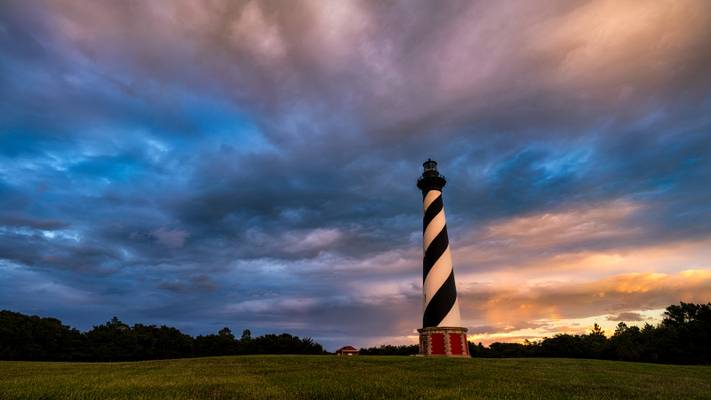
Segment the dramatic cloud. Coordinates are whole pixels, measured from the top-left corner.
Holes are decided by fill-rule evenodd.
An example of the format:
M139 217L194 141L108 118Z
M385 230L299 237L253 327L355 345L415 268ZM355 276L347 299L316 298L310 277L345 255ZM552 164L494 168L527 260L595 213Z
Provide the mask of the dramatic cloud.
M708 301L711 246L711 159L711 7L704 0L616 1L442 2L200 1L144 2L10 1L0 6L0 308L56 316L83 329L116 315L130 322L169 323L196 335L228 326L260 333L284 330L314 337L332 349L344 344L364 345L414 341L421 305L421 203L414 182L424 158L435 158L449 182L444 195L463 316L474 338L483 340L536 338L562 331L584 331L597 320L607 330L618 320L640 323L657 321L662 308L679 300Z

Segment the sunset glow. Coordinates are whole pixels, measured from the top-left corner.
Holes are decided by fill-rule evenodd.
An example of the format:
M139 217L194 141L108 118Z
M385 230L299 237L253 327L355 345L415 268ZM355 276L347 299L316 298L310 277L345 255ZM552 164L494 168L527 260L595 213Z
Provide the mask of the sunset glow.
M416 343L422 308L422 196L414 184L427 157L435 158L448 181L443 196L463 324L474 342L537 340L557 333L586 333L596 322L610 335L619 321L638 325L658 323L665 307L680 301L711 302L711 7L706 0L466 2L246 1L1 1L0 7L0 309L54 317L83 330L116 316L126 321L173 325L190 334L214 333L222 327L314 337L330 351L348 343L355 346Z

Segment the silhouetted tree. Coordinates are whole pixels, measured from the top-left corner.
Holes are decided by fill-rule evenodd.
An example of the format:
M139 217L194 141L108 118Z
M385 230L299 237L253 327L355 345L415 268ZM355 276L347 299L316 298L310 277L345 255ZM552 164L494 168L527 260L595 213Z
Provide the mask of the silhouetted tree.
M233 340L235 339L234 336L231 331L228 327L225 327L218 331L218 335L221 337L226 338Z
M112 361L245 354L324 354L324 348L310 338L301 338L285 333L278 335L270 334L254 337L248 328L243 331L240 340L236 340L230 329L226 327L213 334L193 338L172 327L136 324L132 327L115 317L104 324L95 326L85 333L64 325L58 319L24 315L9 311L0 311L0 360L41 360ZM646 324L641 328L620 322L611 337L607 338L599 325L595 324L589 333L581 335L560 334L536 342L512 343L493 343L488 347L479 344L469 343L470 354L475 357L550 357L601 358L618 360L692 364L711 363L711 304L682 303L668 306L663 321L657 325ZM361 349L361 354L406 355L418 353L418 345L383 346Z
M480 344L469 343L469 349L473 357L537 357L602 358L616 360L674 363L711 363L711 304L691 304L682 302L678 305L672 305L667 308L663 321L657 327L647 323L641 328L620 322L611 337L607 338L598 324L594 325L590 333L582 335L558 334L551 338L546 338L538 342L526 342L522 344L502 343L493 343L487 348Z
M607 343L607 339L604 332L598 324L594 322L594 325L590 332L586 335L582 335L581 338L582 354L584 354L586 358L602 358Z
M96 326L86 333L87 341L90 351L90 359L100 361L122 361L139 359L137 356L137 346L135 342L135 338L130 335L130 327L114 316L111 320L104 324Z
M642 354L643 343L640 329L635 326L628 327L624 322L620 322L617 326L613 335L609 340L606 355L612 359L628 361L639 361Z
M483 345L480 341L477 345L472 342L468 342L470 356L475 357L488 358L493 357L489 348L483 346Z
M56 318L41 318L37 316L29 316L18 313L2 310L0 314L0 359L7 360L73 360L85 357L85 337L77 330L64 325Z
M325 352L322 346L314 341L309 337L301 339L297 336L293 336L287 333L283 333L279 335L269 334L253 338L249 341L241 342L240 354L324 354Z
M240 348L239 343L235 340L234 336L229 328L225 327L218 331L217 335L196 336L194 343L194 353L198 356L208 356L231 355L238 354Z
M193 338L184 334L175 328L164 326L157 327L152 325L147 326L140 324L135 324L130 331L130 335L134 338L135 348L134 359L161 359L185 357L187 355L191 355L193 350Z
M360 355L399 355L401 356L406 355L414 355L419 353L419 345L401 345L397 346L391 345L382 345L377 347L363 348L360 349Z

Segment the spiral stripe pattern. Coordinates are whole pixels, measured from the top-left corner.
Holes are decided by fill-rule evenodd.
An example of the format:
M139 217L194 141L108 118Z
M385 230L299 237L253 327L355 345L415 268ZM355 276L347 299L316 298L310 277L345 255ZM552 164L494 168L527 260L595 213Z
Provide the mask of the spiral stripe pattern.
M423 260L423 288L424 300L423 327L460 327L460 316L450 250L449 245L441 190L428 190L424 195L423 242L424 255Z

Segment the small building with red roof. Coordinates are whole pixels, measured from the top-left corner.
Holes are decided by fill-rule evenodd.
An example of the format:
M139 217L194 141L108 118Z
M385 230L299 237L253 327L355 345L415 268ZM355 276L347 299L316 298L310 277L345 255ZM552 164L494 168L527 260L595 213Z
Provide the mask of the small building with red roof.
M348 345L341 348L336 351L336 354L340 356L350 356L359 355L359 350L355 348L352 346Z

